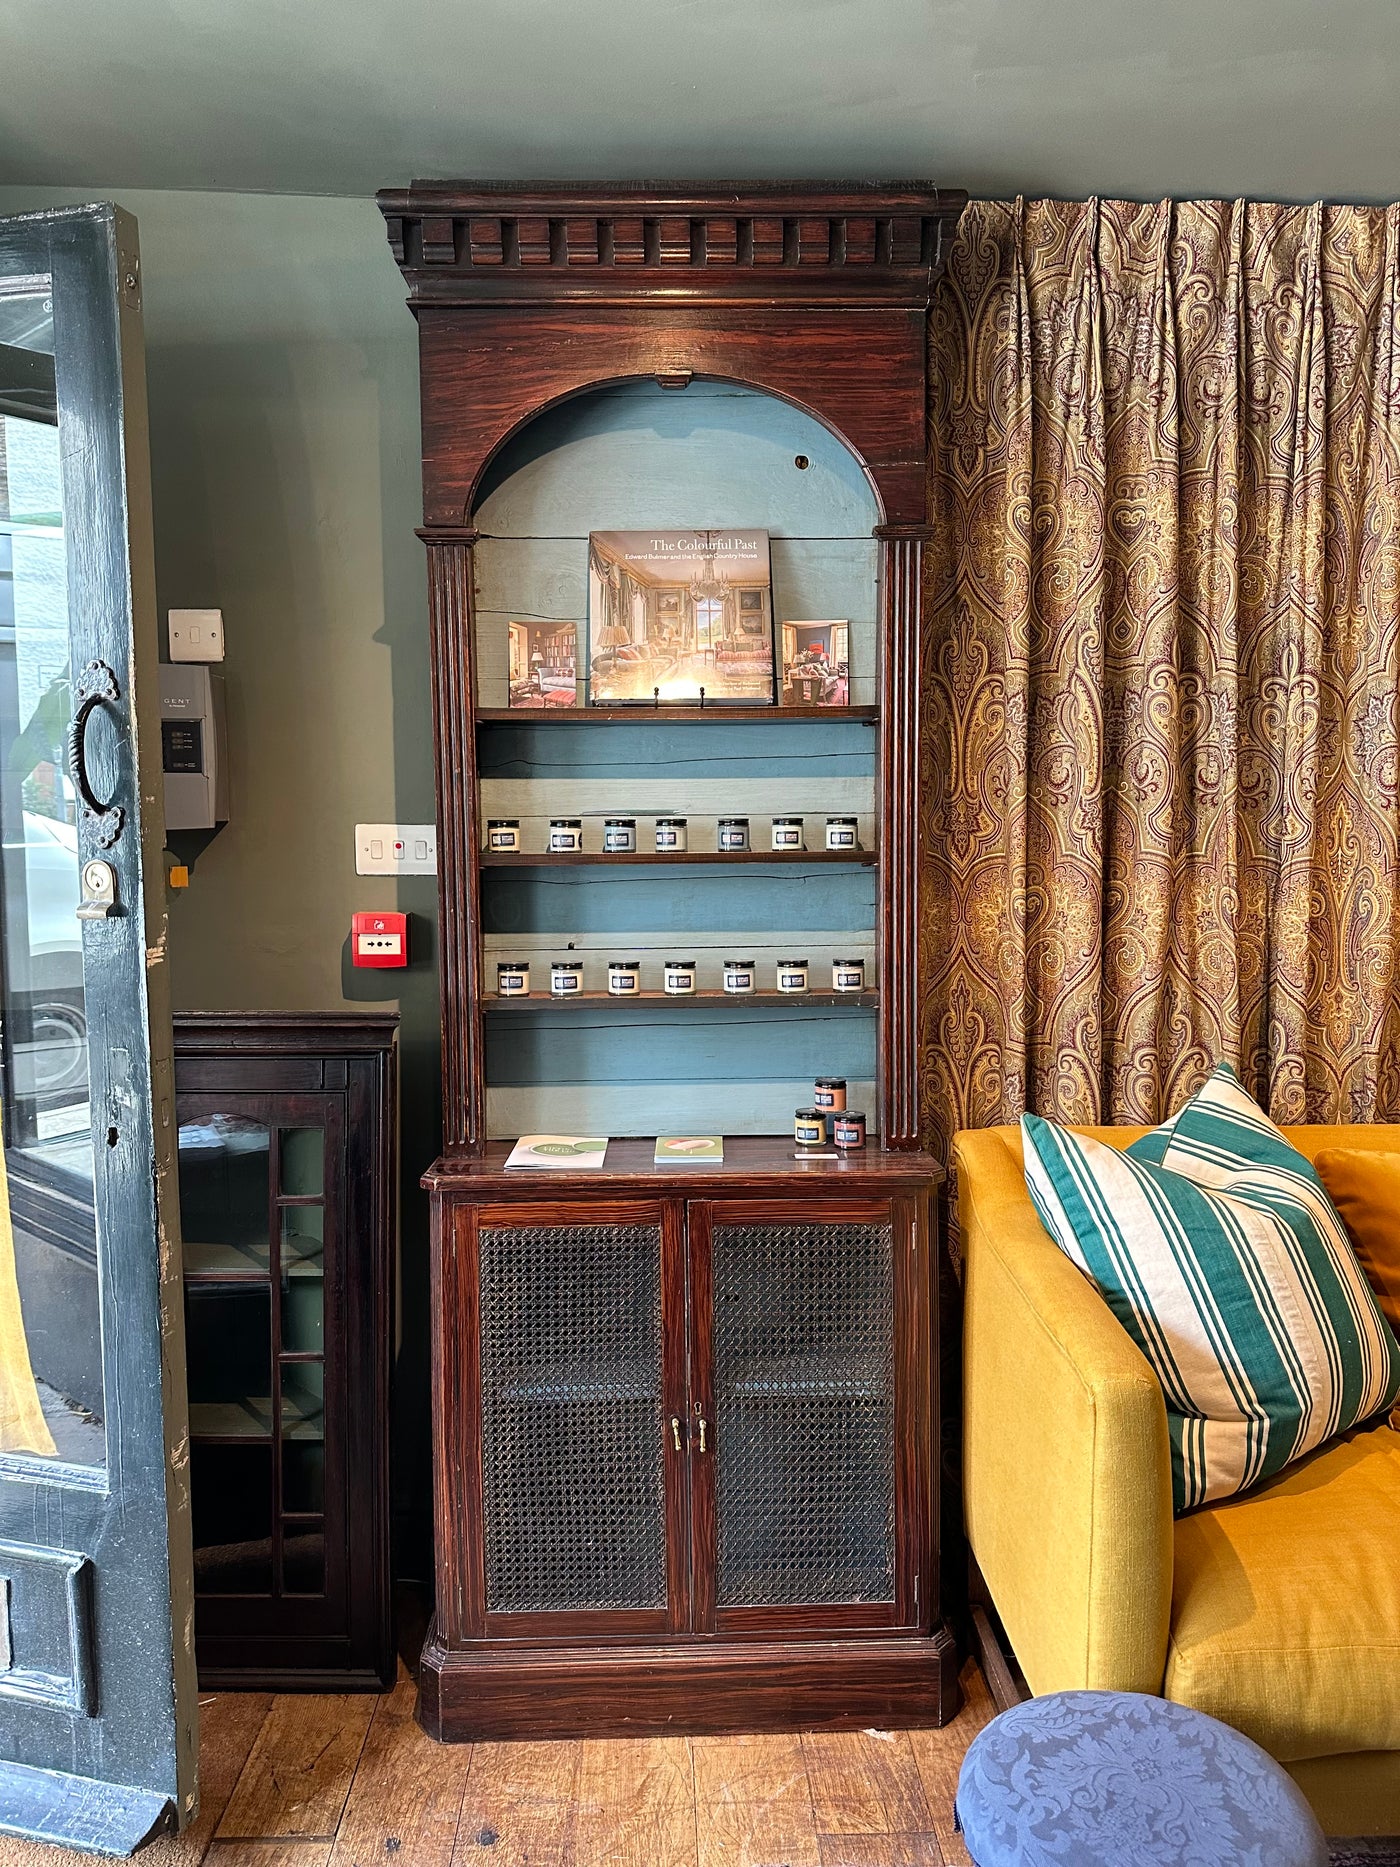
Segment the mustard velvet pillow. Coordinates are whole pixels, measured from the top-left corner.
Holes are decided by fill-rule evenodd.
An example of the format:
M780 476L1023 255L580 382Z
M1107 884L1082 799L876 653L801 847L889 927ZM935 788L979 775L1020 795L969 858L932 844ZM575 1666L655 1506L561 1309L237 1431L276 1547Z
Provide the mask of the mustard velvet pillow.
M1361 1265L1392 1328L1400 1334L1400 1153L1340 1148L1323 1150L1315 1159L1315 1168L1343 1221Z

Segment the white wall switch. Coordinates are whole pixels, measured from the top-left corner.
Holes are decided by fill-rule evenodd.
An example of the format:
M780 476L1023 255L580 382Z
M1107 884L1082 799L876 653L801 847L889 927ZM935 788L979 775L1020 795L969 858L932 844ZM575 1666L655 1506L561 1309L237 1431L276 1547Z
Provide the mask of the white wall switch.
M223 661L225 657L224 633L222 611L218 609L170 609L168 613L169 658L174 662L210 663Z
M358 824L356 828L356 872L361 875L382 875L437 874L436 825L408 824Z

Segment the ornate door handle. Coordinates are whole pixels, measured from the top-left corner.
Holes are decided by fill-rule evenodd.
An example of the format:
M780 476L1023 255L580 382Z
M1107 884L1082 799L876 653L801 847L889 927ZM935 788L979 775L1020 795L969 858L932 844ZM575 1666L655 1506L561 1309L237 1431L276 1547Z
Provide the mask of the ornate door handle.
M671 1416L670 1423L675 1451L679 1452L683 1449L680 1431L680 1420L678 1416Z
M124 821L124 811L113 802L102 803L94 792L86 765L85 740L88 723L97 707L103 703L115 704L121 696L113 671L104 661L96 660L86 666L73 686L77 708L68 730L68 761L70 772L82 802L84 820L90 825L95 842L102 848L111 848L120 836Z
M706 1433L708 1424L703 1414L697 1417L699 1451L703 1454L707 1449Z

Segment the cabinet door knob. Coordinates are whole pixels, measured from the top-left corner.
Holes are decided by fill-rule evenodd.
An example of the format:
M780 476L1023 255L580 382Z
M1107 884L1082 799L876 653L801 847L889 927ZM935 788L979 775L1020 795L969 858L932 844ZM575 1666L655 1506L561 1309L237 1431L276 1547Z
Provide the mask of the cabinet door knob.
M697 1416L699 1450L703 1455L707 1448L706 1442L707 1422L703 1416Z
M677 1453L682 1450L682 1443L680 1433L680 1421L678 1416L672 1416L670 1422L673 1439L674 1449Z

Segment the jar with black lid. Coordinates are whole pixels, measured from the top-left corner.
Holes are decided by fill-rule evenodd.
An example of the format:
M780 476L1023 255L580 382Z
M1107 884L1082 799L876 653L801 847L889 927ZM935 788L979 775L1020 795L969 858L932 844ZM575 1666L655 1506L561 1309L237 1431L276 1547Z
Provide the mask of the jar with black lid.
M717 827L717 846L719 851L728 853L747 852L750 846L749 821L747 817L718 818Z
M579 853L584 848L581 819L555 819L550 821L549 848L551 853Z
M657 818L655 822L655 845L658 852L678 853L687 851L688 823L687 818Z
M814 1104L827 1113L845 1111L847 1096L847 1079L817 1078L814 1084Z
M603 846L605 853L634 853L637 847L636 819L604 819Z
M487 822L487 849L493 852L519 852L521 848L519 820L505 819L494 819Z
M554 961L551 965L551 993L556 996L570 996L580 994L583 988L583 965L581 961L576 962Z

